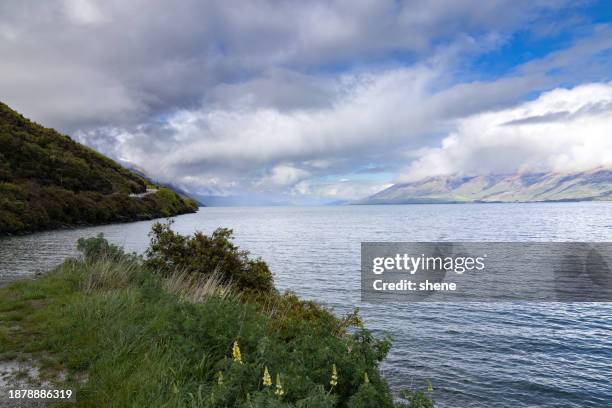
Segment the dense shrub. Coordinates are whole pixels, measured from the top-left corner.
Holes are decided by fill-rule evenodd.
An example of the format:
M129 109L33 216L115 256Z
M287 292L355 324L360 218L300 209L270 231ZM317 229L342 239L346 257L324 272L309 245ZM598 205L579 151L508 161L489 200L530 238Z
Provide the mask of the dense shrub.
M182 197L168 189L161 189L157 192L142 198L134 198L124 194L103 195L92 191L75 192L54 186L43 187L30 183L15 184L11 183L0 183L0 234L27 232L59 227L145 220L193 212L197 209L197 204L191 200Z
M217 375L223 375L223 380L200 386L197 393L190 394L197 406L238 406L249 402L255 406L345 406L364 407L371 406L390 407L394 406L387 384L379 374L378 365L388 353L391 344L388 338L377 339L364 326L356 311L340 319L316 302L300 300L294 293L278 294L274 288L271 274L264 261L249 259L248 254L232 244L232 230L218 229L209 236L199 232L190 237L178 234L171 229L171 223L153 225L145 267L167 276L177 269L200 275L219 273L255 302L246 307L255 315L267 316L255 326L244 326L236 337L242 346L242 358L238 364L225 354L213 367ZM272 387L266 387L261 377L265 369L280 376L285 397L279 398ZM236 316L219 319L210 311L206 316L207 321L216 321L215 328L228 323L232 327L243 320ZM208 331L201 336L219 336L210 332L210 324L204 324ZM184 328L190 333L198 333L197 327ZM246 327L251 327L254 332L251 336ZM363 386L364 378L368 378L367 386ZM232 343L230 336L225 343ZM251 316L250 322L258 320Z
M95 237L89 238L80 238L77 242L77 250L81 252L83 256L83 259L89 262L93 262L104 259L111 260L120 260L126 257L124 250L118 246L110 243L105 239L103 234L101 233Z
M171 229L171 222L163 224L159 223L154 224L151 233L151 244L146 252L147 258L146 265L153 270L169 273L177 269L191 273L209 275L216 273L220 274L224 282L231 283L239 290L249 295L270 294L275 293L272 275L266 263L259 259L250 259L247 251L240 250L232 241L232 230L221 228L215 231L209 236L199 232L190 237L179 235Z

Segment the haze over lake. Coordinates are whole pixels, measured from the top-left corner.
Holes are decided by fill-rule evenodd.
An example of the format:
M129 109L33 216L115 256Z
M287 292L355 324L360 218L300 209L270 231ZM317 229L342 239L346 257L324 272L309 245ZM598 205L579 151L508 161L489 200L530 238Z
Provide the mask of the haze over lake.
M173 229L185 235L197 230L209 233L218 227L234 228L237 244L269 263L279 290L291 289L306 298L316 299L342 313L359 306L368 327L389 333L393 339L393 346L382 370L394 389L431 379L437 407L469 406L607 407L612 399L612 351L612 304L514 303L492 304L420 304L416 303L377 305L360 303L360 242L368 241L612 241L612 203L575 203L304 207L201 208L199 213L177 217ZM131 251L142 252L148 244L148 234L152 221L49 232L0 239L0 280L7 281L44 271L73 254L77 238L103 232L109 240Z

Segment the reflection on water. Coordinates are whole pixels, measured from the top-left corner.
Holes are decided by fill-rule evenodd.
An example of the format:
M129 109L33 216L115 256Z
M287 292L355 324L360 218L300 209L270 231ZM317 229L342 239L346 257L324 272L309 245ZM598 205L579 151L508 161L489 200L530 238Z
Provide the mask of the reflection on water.
M612 241L612 203L552 203L548 204L503 204L387 206L235 208L202 208L199 213L176 217L175 229L183 234L199 230L209 233L220 226L233 228L239 245L270 263L279 289L292 289L302 296L318 300L342 313L359 306L367 324L378 332L388 331L394 339L393 349L383 366L384 373L395 390L430 378L438 406L448 407L517 406L558 407L612 407L612 304L471 303L451 304L399 304L375 305L360 302L360 242L368 241ZM151 221L43 233L0 240L0 279L4 281L46 270L73 254L76 239L102 232L113 242L124 246L127 250L141 252L146 248Z

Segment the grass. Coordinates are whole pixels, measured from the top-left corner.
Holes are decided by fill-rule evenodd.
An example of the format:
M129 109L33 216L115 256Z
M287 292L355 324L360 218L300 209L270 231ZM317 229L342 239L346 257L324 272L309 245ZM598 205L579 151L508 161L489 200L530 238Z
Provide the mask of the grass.
M0 290L0 354L27 355L36 360L40 360L47 374L69 372L68 385L78 390L80 406L157 406L156 401L162 406L177 399L170 385L183 386L185 379L205 381L210 372L187 373L185 369L193 364L193 355L204 356L203 351L195 353L195 338L186 336L179 340L180 327L191 314L200 313L208 315L235 312L246 307L230 299L225 288L215 288L214 279L204 279L195 282L179 274L163 279L146 272L133 262L103 259L95 262L69 261L51 273L37 280L16 283ZM180 298L197 298L199 305L181 302ZM91 375L86 384L79 384L78 379ZM177 295L164 291L166 286ZM238 333L227 332L235 338Z
M37 366L41 376L59 388L75 390L77 407L353 407L398 407L385 381L379 373L378 366L390 347L389 340L375 338L363 325L356 312L339 319L315 302L304 302L292 293L281 295L276 293L250 298L241 293L217 271L207 274L190 274L178 267L173 273L159 273L146 267L140 258L118 252L111 256L68 260L53 271L35 280L17 282L0 290L0 359L25 360ZM430 398L425 398L416 405L405 399L409 407L429 407ZM263 374L267 368L273 384L264 384ZM332 366L337 367L337 383L332 381ZM234 345L240 349L241 359L236 361Z

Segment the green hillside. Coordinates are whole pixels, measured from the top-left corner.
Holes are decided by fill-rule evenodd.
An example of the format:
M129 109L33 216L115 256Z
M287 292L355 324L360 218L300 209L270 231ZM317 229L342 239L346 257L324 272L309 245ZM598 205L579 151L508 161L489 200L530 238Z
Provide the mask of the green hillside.
M186 198L167 188L162 188L141 197L130 197L130 194L145 193L150 182L143 177L122 167L110 159L56 131L36 124L9 108L6 104L0 103L0 234L19 233L70 226L132 221L170 216L197 211L197 205L193 200Z

